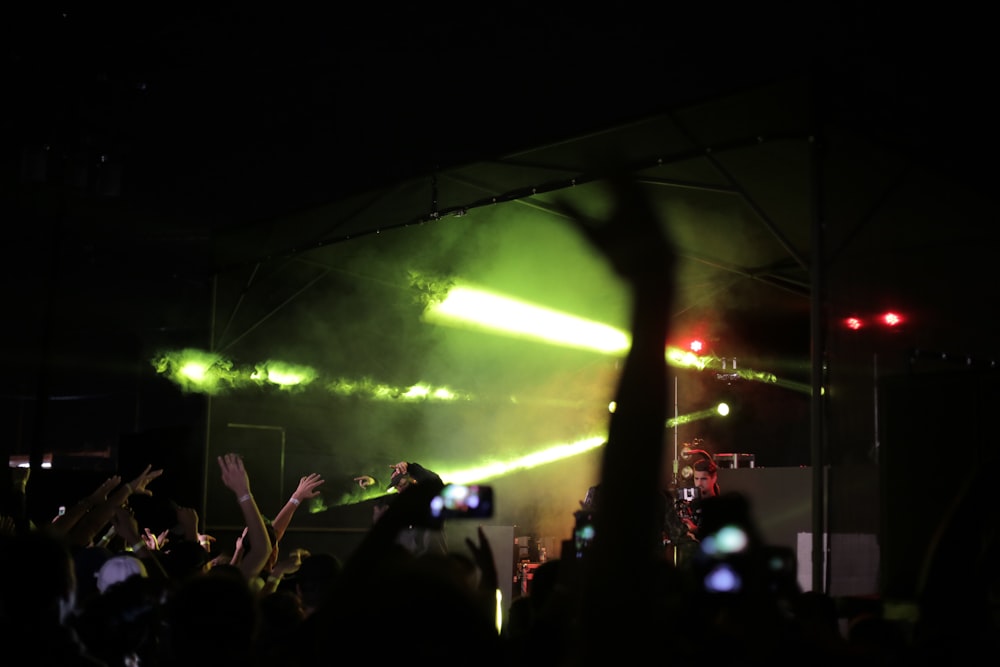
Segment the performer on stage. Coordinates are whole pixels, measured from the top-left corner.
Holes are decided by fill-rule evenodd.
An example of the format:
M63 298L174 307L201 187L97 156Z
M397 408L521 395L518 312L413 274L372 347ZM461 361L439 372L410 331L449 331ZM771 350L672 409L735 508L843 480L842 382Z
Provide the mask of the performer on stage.
M692 486L674 488L670 495L673 507L666 507L664 532L676 550L676 561L679 566L688 563L699 547L702 517L702 503L707 498L719 496L721 491L718 481L718 468L710 453L701 449L689 450L688 456L694 457Z
M428 552L446 553L447 549L443 526L434 524L431 519L428 506L426 525L413 524L401 532L397 541L408 550L416 555ZM390 466L392 472L387 491L394 490L399 494L416 485L432 486L440 490L444 485L439 475L417 463L402 461ZM373 523L378 521L394 498L394 494L390 494L377 500L373 509ZM362 489L366 490L378 485L378 481L369 474L353 478Z

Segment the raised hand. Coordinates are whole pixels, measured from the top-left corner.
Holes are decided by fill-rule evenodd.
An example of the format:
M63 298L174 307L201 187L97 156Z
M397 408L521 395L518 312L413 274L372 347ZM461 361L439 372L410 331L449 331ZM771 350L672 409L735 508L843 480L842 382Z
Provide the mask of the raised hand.
M299 501L308 500L320 495L320 491L315 490L325 482L318 473L313 473L308 475L301 477L296 490L293 494L292 497Z
M376 484L376 481L374 477L367 475L363 475L358 477L354 477L353 480L361 487L359 488L365 489Z
M229 453L218 457L218 463L220 467L222 482L238 496L242 496L249 493L249 478L241 456L233 453Z
M194 508L177 506L175 510L178 525L180 525L185 539L195 539L198 534L199 517L197 512Z
M274 567L271 568L271 575L281 577L293 574L298 571L302 563L302 559L309 556L309 552L299 549L295 549L289 555L275 563Z
M169 541L169 530L164 530L158 535L152 532L150 528L147 527L143 529L143 534L141 538L150 551L156 551L162 549Z
M10 472L14 491L20 494L24 494L26 491L27 485L30 478L31 467L17 467L11 468Z
M120 475L114 475L103 482L82 501L90 508L105 501L111 491L117 487L121 483L121 479Z
M207 534L197 533L197 540L200 545L207 551L211 551L213 544L218 540L215 537Z
M235 547L234 554L238 554L242 553L242 547L244 538L247 534L247 530L245 527L237 538L236 537L235 543Z
M675 256L673 247L666 235L664 226L638 182L620 173L607 181L615 200L615 206L610 216L603 220L595 220L565 201L557 205L575 224L592 245L604 254L616 272L634 285L654 280L658 282L672 280L675 267Z
M148 484L163 474L163 469L153 470L151 464L146 466L144 470L134 479L126 485L130 489L130 493L134 495L142 495L153 496L152 491L146 488Z
M117 534L129 545L137 544L140 540L146 544L145 536L141 530L136 519L130 510L124 506L114 506L111 522Z
M481 589L492 592L499 588L499 577L490 543L482 526L477 528L478 544L469 537L465 538L465 542L471 553L481 573L480 584Z

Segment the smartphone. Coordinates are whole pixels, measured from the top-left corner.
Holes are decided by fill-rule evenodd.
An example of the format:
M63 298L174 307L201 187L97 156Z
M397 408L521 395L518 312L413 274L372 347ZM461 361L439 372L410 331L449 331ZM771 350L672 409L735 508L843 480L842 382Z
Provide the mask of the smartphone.
M703 582L704 590L709 593L740 593L743 588L743 573L732 563L725 561L715 563L704 573Z
M493 516L494 506L493 487L486 485L475 485L447 484L442 489L440 493L432 499L430 508L432 517L442 519L471 518L489 518Z
M576 517L574 527L573 540L574 554L576 558L583 558L586 554L592 544L596 534L595 523L595 516L593 512L579 511L575 513Z
M686 502L691 502L700 499L700 489L697 487L679 487L677 490L677 497L679 501Z

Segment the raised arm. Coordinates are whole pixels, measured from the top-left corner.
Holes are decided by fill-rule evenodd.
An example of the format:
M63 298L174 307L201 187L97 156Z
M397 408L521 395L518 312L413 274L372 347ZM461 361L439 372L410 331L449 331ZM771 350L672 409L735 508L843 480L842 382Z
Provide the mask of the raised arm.
M80 521L96 506L106 501L109 493L121 483L121 476L115 475L105 480L89 494L80 499L73 505L67 508L65 513L54 520L49 528L50 532L67 537L74 543L84 547L89 543L89 539L80 545L78 538L82 539L80 530L75 534L70 534ZM93 530L100 530L100 525Z
M308 475L301 477L297 487L289 499L272 521L276 539L281 540L296 510L300 507L301 503L320 495L320 491L316 490L325 482L319 474L313 473Z
M148 541L143 538L142 530L129 509L122 504L113 508L111 521L117 534L122 538L127 549L146 562L150 570L156 569L158 576L166 580L168 575L159 559L159 553L155 547L151 547Z
M6 496L3 500L3 504L0 508L0 514L4 514L6 518L5 522L7 534L24 534L34 529L34 524L28 516L27 492L31 471L31 467L7 467L10 484L4 492Z
M70 537L74 543L82 545L91 544L98 532L111 521L117 508L125 504L131 495L154 495L147 486L163 474L163 469L154 469L150 463L141 472L128 482L119 486L102 500L94 504L90 510L76 524L71 530ZM99 494L100 489L90 497L95 498ZM121 480L119 476L111 479Z
M250 482L242 458L238 454L230 453L218 457L222 481L234 494L243 516L248 538L253 546L249 553L245 553L237 565L248 581L252 578L259 575L270 556L273 546L262 515L250 490Z
M601 501L597 516L595 543L584 564L587 573L583 580L585 602L581 626L585 664L597 659L601 647L613 642L637 646L652 639L639 630L653 608L649 583L663 565L658 512L663 456L663 442L669 398L665 349L673 300L676 259L674 249L647 196L635 181L622 177L609 182L616 206L608 220L596 221L569 207L563 207L581 230L631 288L631 346L625 358L615 398L617 408L610 418L608 441L604 451L601 474ZM617 637L607 635L611 627L629 628L627 632ZM627 562L627 568L615 566Z

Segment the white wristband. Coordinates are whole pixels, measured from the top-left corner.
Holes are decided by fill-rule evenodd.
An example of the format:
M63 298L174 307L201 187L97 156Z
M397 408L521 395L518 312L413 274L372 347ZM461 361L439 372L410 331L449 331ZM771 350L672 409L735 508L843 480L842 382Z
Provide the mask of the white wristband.
M248 501L252 499L252 495L248 493L239 498L238 501L239 503L243 503Z
M289 498L289 502L293 503L294 505L299 506L300 504L300 500L294 497Z

